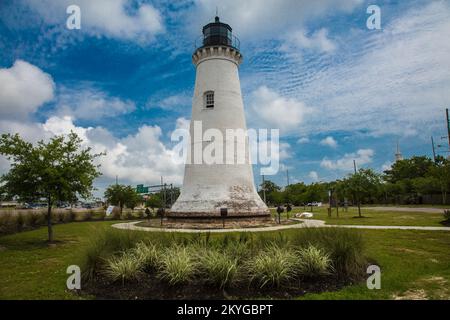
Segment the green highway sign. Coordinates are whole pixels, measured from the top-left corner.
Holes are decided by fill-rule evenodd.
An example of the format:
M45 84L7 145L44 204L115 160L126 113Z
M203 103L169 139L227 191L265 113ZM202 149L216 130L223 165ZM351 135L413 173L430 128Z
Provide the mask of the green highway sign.
M136 193L148 193L149 191L149 187L144 187L144 185L140 184L142 185L137 185L136 191L138 192Z

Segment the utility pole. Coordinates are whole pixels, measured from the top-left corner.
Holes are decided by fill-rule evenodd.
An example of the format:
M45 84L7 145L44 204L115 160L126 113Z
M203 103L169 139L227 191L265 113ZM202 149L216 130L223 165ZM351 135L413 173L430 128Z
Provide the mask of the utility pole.
M263 195L263 200L265 204L267 204L266 201L266 197L265 182L265 177L266 176L262 175L262 179Z
M448 136L447 134L448 139L448 143L449 149L450 151L450 121L449 114L449 110L447 107L446 112L446 116L447 126L447 130Z
M433 136L431 136L431 141L432 145L433 157L435 163L436 161L436 157L435 146Z
M118 175L116 175L116 185L118 185Z
M173 184L170 184L170 206L174 205L173 204Z
M163 181L163 176L161 176L161 186L162 190L163 202L163 207L165 210L166 204L166 198L165 187Z
M290 171L286 170L287 182L287 186L291 185L290 184L289 177L289 172Z
M361 214L360 202L359 197L359 180L358 183L356 195L358 208L358 213L359 217L362 217ZM356 176L357 173L356 162L357 161L353 160L354 168L354 172Z

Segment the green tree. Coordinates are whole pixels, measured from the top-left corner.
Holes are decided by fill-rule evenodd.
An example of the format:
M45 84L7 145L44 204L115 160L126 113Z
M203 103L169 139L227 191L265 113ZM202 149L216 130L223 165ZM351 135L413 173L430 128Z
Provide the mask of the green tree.
M303 195L305 203L320 202L321 202L328 197L328 192L326 184L322 183L312 183L311 185L307 186L307 187Z
M82 140L72 131L68 136L55 136L48 142L40 141L35 145L25 141L17 134L3 134L0 139L0 153L11 161L11 167L8 173L4 174L0 179L4 191L10 196L17 197L22 201L33 201L45 199L48 207L47 213L48 241L53 242L52 213L52 206L59 201L72 201L78 197L87 198L92 194L94 179L100 176L99 165L94 165L94 160L103 154L91 154L91 148L82 148Z
M275 193L280 192L281 188L273 182L269 180L265 180L260 186L261 188L259 192L260 195L262 199L265 190L266 198L266 202L269 204L275 204L280 200L278 195ZM275 195L276 199L273 199ZM283 202L283 200L280 201Z
M385 180L394 183L401 180L408 179L412 179L427 176L429 169L433 164L433 161L429 158L425 156L416 156L409 159L400 160L395 162L391 167L391 169L385 171Z
M130 208L132 210L140 203L142 203L142 196L139 194L137 192L134 187L128 186L127 186L125 190L126 194L125 206L128 208Z
M110 204L120 207L120 210L122 214L124 206L133 210L138 203L142 201L140 196L132 186L116 184L108 187L105 191L104 196Z
M261 185L261 189L265 189L266 193L270 193L272 192L279 191L282 189L278 185L273 182L269 180L265 180Z
M375 172L371 169L359 169L357 173L349 175L344 181L347 192L352 195L354 200L359 204L359 203L364 201L369 202L376 198L381 184L381 176ZM362 211L358 210L359 215L361 218L361 212Z
M161 198L158 194L152 194L154 195L150 195L150 196L146 201L145 205L147 206L145 207L150 207L154 214L154 209L156 208L160 208L163 206L163 202Z
M440 191L442 196L442 204L446 204L447 200L447 194L450 189L450 161L441 156L437 158L435 165L430 168L430 175L436 183L440 187Z

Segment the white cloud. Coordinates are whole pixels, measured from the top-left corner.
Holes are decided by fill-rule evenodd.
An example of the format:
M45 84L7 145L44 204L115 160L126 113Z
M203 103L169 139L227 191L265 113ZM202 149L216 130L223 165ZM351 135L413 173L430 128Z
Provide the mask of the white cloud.
M183 117L181 117L176 120L176 129L180 129L189 130L190 126L190 122L192 121Z
M382 166L382 168L381 166L382 171L391 170L392 168L392 164L394 164L390 161L386 161Z
M321 145L330 147L336 149L338 145L337 141L331 136L329 136L320 141L320 143Z
M184 166L175 162L173 152L162 141L162 132L160 127L144 125L140 127L136 133L119 139L106 129L101 127L83 127L75 125L72 118L68 116L61 117L53 116L44 123L16 123L0 121L0 133L20 133L25 140L35 142L41 139L47 140L54 135L68 134L72 130L81 137L85 146L91 146L94 153L107 152L106 156L99 158L100 170L103 174L100 180L112 182L118 174L121 183L132 184L142 183L147 184L154 184L159 182L162 175L166 182L181 185ZM5 159L0 156L0 166L4 173L7 169Z
M290 32L280 50L290 52L302 50L307 49L319 52L331 53L336 50L337 45L333 41L328 38L328 30L324 28L314 32L310 35L303 29L291 33Z
M318 1L302 0L287 0L283 1L277 0L248 0L244 1L236 0L221 1L197 0L195 9L191 14L190 22L196 24L200 23L204 24L212 18L217 6L219 10L219 15L223 21L229 23L241 38L250 37L258 39L263 38L269 38L282 33L284 34L293 28L297 28L309 20L320 17L331 12L350 12L363 2L360 0L322 0Z
M182 93L180 94L176 94L161 98L151 98L146 104L148 108L153 108L157 107L166 110L177 110L184 107L189 106L190 106L192 102L192 98L190 94L186 93Z
M319 180L319 176L317 172L315 171L311 171L308 176L313 182L318 182Z
M336 160L332 160L325 158L322 160L320 166L327 169L332 170L337 170L348 171L353 170L353 160L355 160L358 167L371 163L373 159L374 153L373 149L359 149L358 152L345 154L342 158Z
M288 159L292 157L291 148L290 144L285 142L283 142L279 144L279 159L282 160Z
M63 23L64 27L67 18L66 9L69 5L75 4L79 6L81 10L81 30L92 35L112 37L122 39L136 39L144 41L148 41L153 39L155 35L164 31L163 19L160 12L152 4L141 4L136 8L133 7L133 2L128 0L79 0L75 1L71 0L24 0L32 9L38 12L46 22L53 25Z
M307 137L302 137L298 139L297 142L299 144L306 144L310 142L310 139Z
M274 60L269 58L259 60L258 71L250 77L256 85L263 83L275 84L274 90L282 93L284 97L301 100L308 106L314 106L314 112L299 128L299 135L306 135L317 132L350 131L362 131L373 136L390 135L402 136L423 135L429 136L431 131L437 131L442 129L441 119L444 106L450 105L450 60L450 3L446 1L436 1L412 6L410 10L400 12L400 16L385 20L382 31L358 30L350 30L346 33L341 33L337 41L339 45L332 58L319 55L310 56L308 62L296 59L290 59L289 55L283 56L285 62L274 65ZM279 55L273 58L279 60Z
M11 68L0 69L0 117L4 119L6 118L13 119L24 119L36 111L43 104L53 99L55 85L51 76L32 64L21 60L16 60Z
M103 92L98 90L82 88L83 89L70 89L64 88L58 98L57 109L56 111L58 115L64 116L68 115L75 119L95 119L113 117L129 113L136 109L134 102L127 100L123 100L116 97L110 97Z
M173 160L173 154L171 150L167 148L161 140L162 132L160 127L144 125L139 128L136 134L121 138L115 138L110 132L101 127L93 128L76 127L70 117L50 117L43 126L44 130L56 134L66 134L73 130L83 139L85 144L92 147L94 152L101 152L106 151L107 155L100 158L101 170L106 177L112 179L118 175L122 181L126 181L130 183L157 183L162 175L167 182L181 184L183 166L176 164Z
M259 127L272 128L276 128L287 131L295 129L301 124L306 114L310 113L311 109L306 106L300 101L290 98L286 98L265 86L261 86L251 94L250 110L251 114L250 119L260 119Z

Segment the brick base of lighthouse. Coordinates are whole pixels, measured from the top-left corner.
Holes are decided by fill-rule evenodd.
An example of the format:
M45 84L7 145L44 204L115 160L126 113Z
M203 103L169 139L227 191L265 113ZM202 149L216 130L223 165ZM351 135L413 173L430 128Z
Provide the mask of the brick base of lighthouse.
M227 188L226 185L211 185L195 186L192 188L184 188L179 198L172 207L167 217L177 219L183 218L186 219L213 219L222 218L221 213L221 209L227 208L227 218L243 219L270 218L270 211L261 199L250 182L249 185L237 185Z

